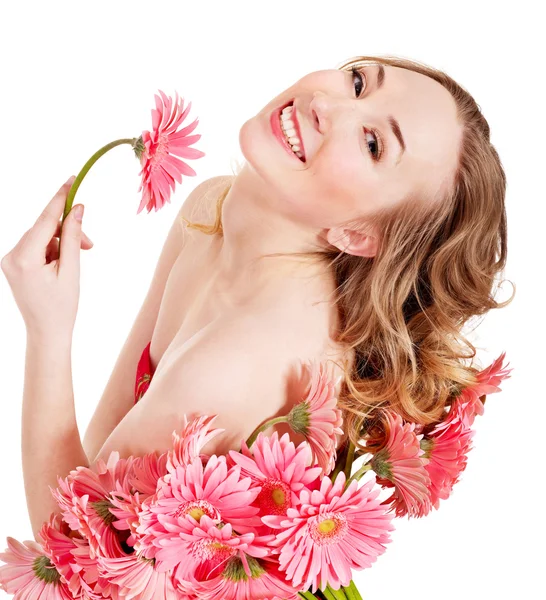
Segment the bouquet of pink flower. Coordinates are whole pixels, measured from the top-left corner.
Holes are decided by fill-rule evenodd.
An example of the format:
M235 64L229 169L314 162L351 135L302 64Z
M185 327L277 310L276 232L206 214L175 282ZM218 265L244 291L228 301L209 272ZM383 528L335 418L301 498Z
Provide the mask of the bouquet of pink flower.
M122 459L113 451L106 464L101 460L90 467L77 467L51 491L61 510L53 514L40 530L41 543L7 538L9 548L0 557L7 565L0 567L0 588L18 598L123 598L238 599L314 599L318 589L326 599L361 599L351 573L369 567L385 549L394 516L422 517L439 506L439 500L448 498L466 464L475 416L483 414L484 395L500 391L499 384L512 371L501 368L505 353L478 375L476 384L463 390L453 402L443 420L427 433L421 427L404 421L390 409L385 410L386 436L379 446L370 445L371 455L350 477L356 454L352 443L337 457L337 434L342 434L342 417L334 394L335 383L321 363L308 363L310 379L304 398L282 419L307 440L296 447L287 434L266 436L263 432L280 419L273 419L256 429L238 452L230 451L226 457L201 452L208 441L225 430L210 428L216 416L200 416L189 423L185 418L182 432L173 432L173 446L168 452ZM382 488L394 490L384 501L378 499ZM366 471L373 470L365 484L358 483Z

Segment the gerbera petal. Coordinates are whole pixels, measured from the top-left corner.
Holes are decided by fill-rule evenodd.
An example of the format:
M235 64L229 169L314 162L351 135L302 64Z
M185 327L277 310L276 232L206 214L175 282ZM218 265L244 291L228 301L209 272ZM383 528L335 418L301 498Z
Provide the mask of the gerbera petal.
M141 184L138 191L142 193L141 201L138 209L137 214L146 207L147 211L158 210L170 201L170 196L175 188L175 182L182 183L182 176L195 176L196 172L183 161L175 158L173 154L186 159L195 159L203 157L205 153L196 149L187 147L201 139L199 135L187 135L197 127L197 118L193 123L178 132L178 127L183 123L191 106L191 101L184 110L184 99L179 99L177 91L175 101L159 89L159 95L154 95L156 108L152 110L152 131L143 131L141 137L143 151L139 145L138 155L141 162Z

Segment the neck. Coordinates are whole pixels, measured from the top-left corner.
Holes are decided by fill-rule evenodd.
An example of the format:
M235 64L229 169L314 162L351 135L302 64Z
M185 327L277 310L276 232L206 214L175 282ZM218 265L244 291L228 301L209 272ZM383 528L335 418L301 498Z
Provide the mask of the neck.
M234 181L223 203L222 212L223 233L216 261L215 285L225 293L245 294L279 287L283 281L315 281L324 288L324 282L331 282L332 277L319 260L300 256L276 256L263 258L264 254L306 252L314 250L321 246L320 232L293 220L277 208L281 204L268 194L263 185L260 185L247 163Z

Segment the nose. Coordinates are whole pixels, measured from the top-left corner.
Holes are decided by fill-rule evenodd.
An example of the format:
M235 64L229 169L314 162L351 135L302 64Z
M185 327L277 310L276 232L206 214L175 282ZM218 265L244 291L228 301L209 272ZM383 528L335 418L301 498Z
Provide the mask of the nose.
M314 126L323 134L330 128L333 119L334 113L342 107L343 99L334 97L321 91L315 91L310 105L310 109Z

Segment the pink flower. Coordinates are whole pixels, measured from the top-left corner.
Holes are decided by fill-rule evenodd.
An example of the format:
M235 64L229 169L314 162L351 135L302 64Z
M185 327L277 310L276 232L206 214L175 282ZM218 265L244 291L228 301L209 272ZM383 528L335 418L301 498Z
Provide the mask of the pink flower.
M115 483L115 488L111 493L109 499L110 505L109 512L117 518L112 523L112 527L119 531L129 530L129 534L126 540L127 544L133 547L135 551L140 550L139 536L136 530L139 524L139 515L142 510L143 502L155 494L157 485L167 473L168 451L159 456L154 452L140 457L133 458L131 471L128 478L131 488L130 490L118 482Z
M192 600L192 596L181 594L177 591L171 574L167 572L158 572L154 566L154 562L143 558L136 553L119 558L107 558L99 557L101 573L109 579L119 590L119 595L122 600L130 600L134 598L154 598L163 599L172 598L178 600Z
M475 433L466 425L468 414L464 412L463 404L458 397L451 407L449 417L440 423L421 441L421 445L425 452L425 457L429 459L425 467L430 477L429 489L431 496L431 501L435 509L439 509L439 500L448 498L451 493L454 484L458 482L460 474L466 469L467 455L471 448L471 440Z
M212 455L204 467L200 459L195 458L190 465L177 467L174 472L166 475L155 496L145 501L140 516L140 525L137 530L141 537L139 541L147 559L154 558L159 571L173 569L173 575L178 579L186 579L177 575L191 563L197 568L203 557L189 551L192 541L189 537L199 523L201 518L205 515L217 523L229 524L239 533L256 533L256 527L262 523L257 515L258 508L250 506L260 491L260 487L250 487L251 478L240 478L240 467L234 466L228 470L225 456ZM184 564L179 572L180 562Z
M239 600L250 599L263 600L267 599L282 600L296 600L300 598L295 588L288 582L280 571L276 560L255 558L247 555L245 559L252 576L247 575L247 569L240 556L231 556L225 561L223 570L221 574L200 581L195 587L199 598L204 598L228 600Z
M140 495L142 501L152 495L155 494L158 482L162 477L168 473L167 467L167 463L169 459L167 451L158 456L157 453L153 452L139 457L134 457L132 464L132 470L129 479L131 485Z
M352 578L351 569L360 570L370 566L385 550L385 544L391 540L388 532L394 529L392 523L393 515L389 514L378 498L380 487L375 485L375 478L358 487L358 482L354 479L344 491L346 475L341 471L333 484L329 477L322 478L320 489L315 491L303 490L300 494L300 504L294 508L288 508L286 516L279 515L263 516L262 521L272 528L281 529L271 546L281 546L279 557L280 571L286 571L286 576L296 590L312 588L313 594L319 587L323 591L327 584L336 590L349 584Z
M111 492L117 490L129 495L130 491L129 479L132 468L132 456L128 459L120 459L118 451L113 451L110 456L107 465L101 458L88 468L81 466L71 472L66 479L58 478L59 487L54 490L50 488L51 492L61 509L63 517L73 531L78 531L89 541L92 558L96 555L109 557L118 556L123 556L125 553L121 545L121 539L116 529L112 524L116 518L109 509L114 506L111 501Z
M22 543L11 537L7 537L8 548L0 556L0 560L7 564L0 567L0 589L7 593L15 596L17 600L32 600L38 598L42 600L73 600L70 590L58 571L44 551L41 545L33 540L27 540Z
M394 487L394 492L388 499L391 507L395 509L397 518L406 515L410 517L421 517L429 513L431 509L431 503L429 489L430 479L425 466L427 459L423 459L424 451L420 447L420 439L422 435L416 435L414 423L404 423L400 415L394 411L386 409L384 413L387 420L387 434L388 438L385 446L375 453L371 461L371 465L378 477L377 482L385 487Z
M186 415L184 413L184 427L180 435L173 431L173 448L168 454L167 471L172 473L179 465L185 466L189 465L195 458L200 458L205 464L208 460L209 456L202 453L202 448L211 440L226 430L221 428L211 429L212 424L216 419L218 415L209 416L207 415L202 415L195 418L188 424Z
M141 203L138 209L137 214L146 206L148 213L153 209L157 210L163 207L165 203L170 202L170 195L175 187L175 180L182 183L182 175L195 176L195 171L176 156L188 159L195 159L205 156L203 152L189 146L200 139L200 135L188 135L194 130L198 123L198 118L179 132L177 129L185 119L191 107L191 102L183 109L184 99L179 100L177 92L175 102L163 92L159 90L161 98L155 94L156 110L152 109L152 120L153 128L151 132L145 131L141 134L142 141L137 144L137 155L140 160L142 168L140 174L142 178L139 193L144 187Z
M335 434L343 435L341 427L343 420L341 411L337 406L337 398L335 394L335 387L339 380L334 381L327 373L324 364L312 359L306 366L310 372L310 381L306 392L307 398L293 407L288 416L290 426L297 433L304 435L311 448L313 465L318 462L323 474L327 475L335 468L338 441Z
M92 573L90 577L89 572L97 573L98 565L96 558L90 560L89 551L89 543L87 539L82 539L79 533L71 530L66 522L62 520L61 515L53 512L48 521L44 522L40 531L45 553L49 558L61 576L62 581L66 583L71 594L75 598L83 595L93 600L102 600L102 595L94 592L96 586L88 583L88 579L95 583L97 579ZM80 562L77 558L81 549L88 560Z
M471 427L476 415L483 415L484 409L484 405L481 398L488 394L499 392L501 391L499 386L502 380L512 377L508 374L514 369L507 369L508 364L503 369L501 366L507 353L503 352L491 365L477 374L477 382L473 385L469 386L462 391L460 398L463 422L465 427Z
M296 448L287 432L279 439L278 432L274 431L270 437L260 431L251 451L243 439L241 453L229 450L229 455L233 462L241 467L243 475L250 476L254 484L261 486L261 490L253 504L259 508L259 516L268 515L285 515L288 508L295 506L299 503L299 494L301 490L311 485L323 473L320 467L308 467L310 449L307 442L303 442ZM271 530L262 526L260 533L269 534Z
M87 596L93 600L103 600L108 597L114 600L118 600L119 596L119 587L109 580L108 574L104 572L99 561L101 557L93 553L87 539L78 544L78 540L75 540L77 544L75 548L70 551L74 557L74 564L80 569L79 573L82 579L88 585L83 587L85 591L84 598ZM93 592L91 595L90 588Z
M185 559L178 557L179 564L174 568L173 576L178 585L178 589L184 593L191 593L208 598L219 597L225 598L224 593L219 596L212 595L210 590L223 587L226 580L232 579L234 584L242 579L255 578L258 574L254 568L260 564L258 560L268 556L271 552L266 543L274 539L275 535L257 536L252 532L236 535L230 523L218 522L203 513L197 523L190 519L186 520L186 531L179 533L181 539L186 542Z

